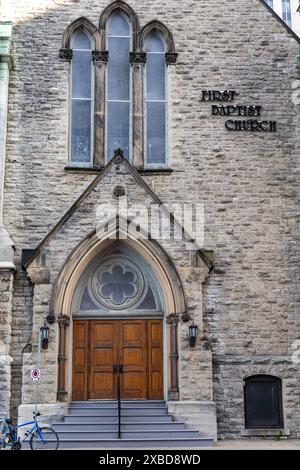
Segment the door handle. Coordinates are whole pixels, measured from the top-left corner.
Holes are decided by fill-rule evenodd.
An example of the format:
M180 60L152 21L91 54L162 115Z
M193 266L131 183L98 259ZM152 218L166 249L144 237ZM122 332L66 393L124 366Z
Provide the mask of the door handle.
M123 374L123 365L117 364L118 365L113 365L113 373L118 374Z

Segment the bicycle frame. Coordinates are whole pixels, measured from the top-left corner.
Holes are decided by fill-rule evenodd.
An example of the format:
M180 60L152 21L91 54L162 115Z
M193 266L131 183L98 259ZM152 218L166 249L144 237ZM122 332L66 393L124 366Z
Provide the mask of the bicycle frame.
M39 425L36 418L34 418L34 420L14 426L11 427L11 431L13 436L13 442L11 443L6 444L7 447L12 446L15 442L19 441L21 443L27 440L29 436L33 435L35 431L37 431L41 440L42 440L43 444L45 444L45 441ZM29 429L27 430L23 438L22 439L18 439L17 434L17 430L19 429L30 425L34 425Z

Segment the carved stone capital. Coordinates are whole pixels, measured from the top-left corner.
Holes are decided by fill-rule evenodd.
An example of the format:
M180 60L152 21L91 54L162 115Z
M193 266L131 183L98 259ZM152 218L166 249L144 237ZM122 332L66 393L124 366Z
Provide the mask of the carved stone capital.
M173 325L177 325L179 323L180 319L180 318L179 314L171 314L167 317L166 322L167 320L167 324Z
M59 57L63 60L69 62L72 60L73 56L73 50L71 49L60 49L59 52Z
M130 61L131 65L136 64L145 64L147 60L147 54L144 52L130 52Z
M170 53L166 53L165 56L166 64L168 65L172 65L176 64L177 60L178 54L173 52L172 53L168 52Z
M59 327L65 327L69 326L70 322L70 318L66 315L61 315L57 317L57 320Z
M93 50L92 53L92 60L94 64L97 63L107 63L109 58L109 52L107 51L103 51Z

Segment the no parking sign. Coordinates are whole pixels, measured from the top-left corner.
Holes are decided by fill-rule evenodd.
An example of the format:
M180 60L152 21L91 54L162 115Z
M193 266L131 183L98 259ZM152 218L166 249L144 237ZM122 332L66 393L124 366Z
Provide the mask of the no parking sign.
M41 374L40 369L34 369L30 371L30 376L31 380L35 381L39 381L41 377Z

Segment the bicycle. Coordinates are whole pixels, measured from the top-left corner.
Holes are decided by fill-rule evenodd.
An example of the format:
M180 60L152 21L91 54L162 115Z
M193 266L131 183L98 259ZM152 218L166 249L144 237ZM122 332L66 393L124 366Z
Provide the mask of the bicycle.
M8 419L4 419L3 426L5 430L4 438L0 442L0 449L2 448L11 447L11 450L21 450L23 442L27 440L30 435L29 443L31 450L57 450L59 446L59 436L52 428L44 426L45 427L40 427L37 419L42 414L38 412L33 414L33 421L14 426L12 424L12 420ZM31 425L33 425L30 429L26 430L25 434L23 438L18 437L18 429Z

